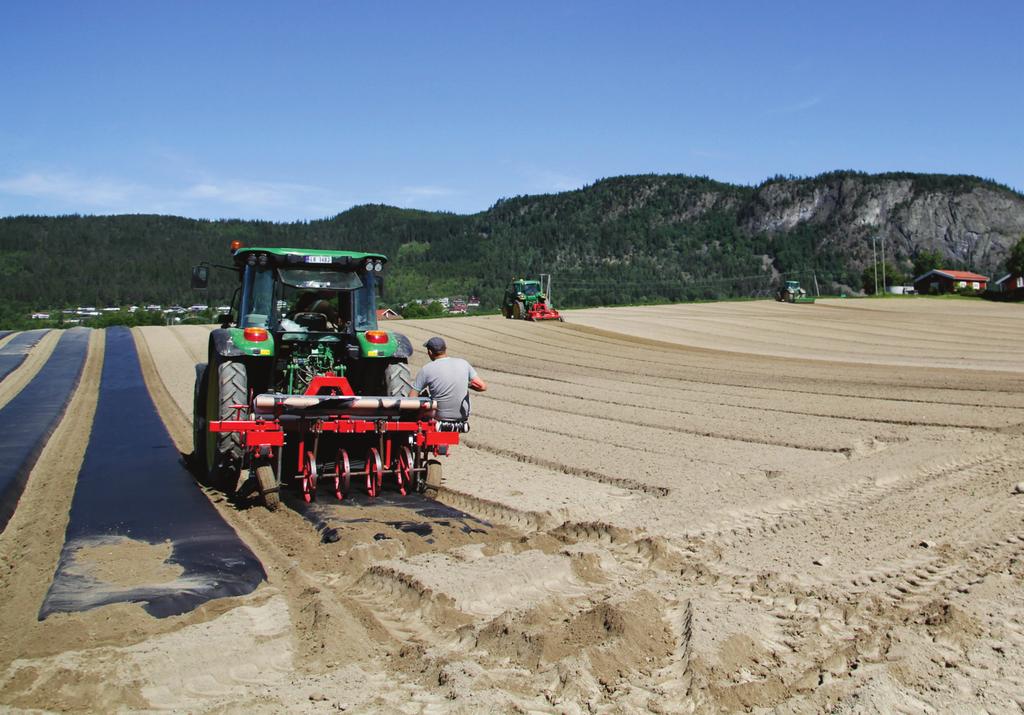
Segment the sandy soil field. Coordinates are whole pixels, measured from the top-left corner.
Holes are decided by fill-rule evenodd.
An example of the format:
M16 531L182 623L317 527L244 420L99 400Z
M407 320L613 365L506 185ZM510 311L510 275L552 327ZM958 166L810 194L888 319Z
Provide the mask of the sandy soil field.
M340 538L327 544L294 495L274 514L206 492L221 514L263 562L269 580L247 597L214 600L185 615L153 619L138 606L121 604L36 620L63 543L67 512L95 407L105 334L95 331L82 383L64 420L37 463L18 509L0 540L0 702L10 709L307 712L906 712L1020 712L1024 705L1024 495L1014 492L1024 473L1024 315L1019 305L921 299L780 304L772 301L571 311L563 324L529 324L495 316L392 323L418 346L434 333L474 364L491 389L473 400L472 430L448 459L439 501L472 517L435 523L431 537L387 525L417 520L417 512L397 504L317 506ZM190 453L193 364L205 358L207 327L141 328L134 332L150 394L180 452ZM166 550L120 544L118 552L90 554L114 579L161 578ZM40 367L54 339L45 339L0 388L0 405ZM136 570L115 567L136 558L147 562Z

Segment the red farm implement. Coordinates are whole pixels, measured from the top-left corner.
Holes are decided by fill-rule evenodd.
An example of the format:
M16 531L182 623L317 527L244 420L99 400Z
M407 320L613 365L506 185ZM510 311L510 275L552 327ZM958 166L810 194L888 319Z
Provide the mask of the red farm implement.
M235 404L236 419L209 422L210 433L240 433L248 462L264 495L277 488L274 474L291 475L307 502L315 499L319 482L326 481L339 500L350 494L353 486L363 484L369 497L377 496L388 477L403 496L410 490L421 491L440 484L440 463L433 457L447 453L448 447L458 443L459 433L439 431L434 417L435 403L428 398L388 397L361 397L354 394L346 378L334 376L314 377L303 395L266 393L255 396L251 405ZM294 446L289 463L284 463L286 441Z

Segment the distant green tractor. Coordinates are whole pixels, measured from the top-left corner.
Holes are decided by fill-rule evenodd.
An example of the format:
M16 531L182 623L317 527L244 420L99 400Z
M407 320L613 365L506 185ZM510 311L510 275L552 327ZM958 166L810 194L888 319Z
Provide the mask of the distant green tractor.
M501 311L505 318L511 319L535 321L548 320L563 320L557 310L549 306L547 300L547 294L543 289L540 281L534 280L518 279L511 282L504 295Z
M805 290L801 287L799 281L791 280L787 280L784 285L779 288L775 296L777 301L781 302L798 303L815 303L815 298L807 294Z

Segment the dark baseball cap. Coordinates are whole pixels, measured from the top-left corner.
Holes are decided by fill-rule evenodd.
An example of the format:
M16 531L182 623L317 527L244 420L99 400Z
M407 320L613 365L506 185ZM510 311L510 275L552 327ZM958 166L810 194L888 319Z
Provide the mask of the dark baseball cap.
M446 344L443 338L435 336L427 340L424 344L428 351L436 354L446 352Z

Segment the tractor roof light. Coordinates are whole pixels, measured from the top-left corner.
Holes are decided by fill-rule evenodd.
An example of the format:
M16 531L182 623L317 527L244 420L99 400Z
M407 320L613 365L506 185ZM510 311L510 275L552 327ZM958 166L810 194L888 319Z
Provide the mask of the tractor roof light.
M266 266L269 261L269 256L265 253L261 253L258 257L258 262L260 266Z
M265 328L255 327L248 327L243 329L243 335L244 339L250 342L263 342L267 340L269 336L268 332Z
M377 330L370 330L365 333L366 341L373 344L384 344L389 341L389 337L387 331Z
M377 273L378 272L382 271L383 267L383 263L379 260L374 261L374 269Z
M246 258L247 265L251 266L255 266L257 258L255 254L249 254Z

